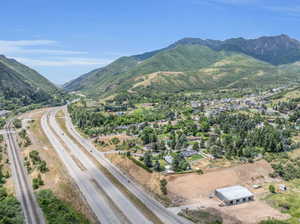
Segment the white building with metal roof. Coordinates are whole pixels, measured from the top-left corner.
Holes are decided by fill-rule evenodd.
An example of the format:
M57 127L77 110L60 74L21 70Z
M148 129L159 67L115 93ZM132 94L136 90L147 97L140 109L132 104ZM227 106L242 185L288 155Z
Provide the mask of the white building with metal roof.
M8 116L7 115L11 112L10 111L4 110L0 110L0 117Z
M215 191L215 195L227 205L233 205L242 203L255 200L254 199L254 195L246 188L239 185L234 186L217 189Z

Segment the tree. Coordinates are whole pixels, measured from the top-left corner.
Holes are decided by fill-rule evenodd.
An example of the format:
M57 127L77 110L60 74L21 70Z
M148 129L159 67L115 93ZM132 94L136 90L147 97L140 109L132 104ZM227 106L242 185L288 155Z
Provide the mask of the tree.
M13 123L15 127L16 129L17 127L17 129L22 127L22 123L20 119L15 119L13 122Z
M179 166L180 160L181 159L178 153L173 159L172 164L172 169L177 172L179 170Z
M6 197L8 196L7 192L5 188L1 187L0 190L0 201L1 201Z
M83 215L79 213L68 203L57 198L51 190L41 190L36 193L37 200L47 220L47 223L56 224L72 223L73 224L90 224L90 223Z
M200 148L205 148L205 142L206 141L202 140L200 142Z
M144 155L144 164L149 168L153 167L152 161L152 157L150 153L148 152L147 151Z
M207 121L204 121L200 122L200 130L203 132L208 132L210 128L209 123Z
M42 160L39 164L38 166L38 170L43 173L47 172L48 171L50 170L48 169L46 161Z
M44 185L44 181L43 181L41 176L39 173L37 179L38 180L38 184L41 186Z
M155 130L150 127L146 127L141 134L141 136L140 136L142 140L144 145L154 142L157 142L157 137L154 131Z
M218 158L223 156L224 153L223 152L221 147L216 145L213 145L209 150L210 152L213 156Z
M160 141L158 145L159 151L165 151L166 149L165 143L162 141Z
M154 143L152 147L152 148L154 152L158 152L159 151L159 147L158 143Z
M161 181L160 179L160 188L161 192L165 195L167 195L167 185L168 183L166 179L162 179Z
M274 194L275 192L276 194L276 191L275 186L271 184L270 186L269 184L269 191Z
M193 144L193 150L198 151L200 149L199 144L198 142L197 142Z
M160 172L161 169L160 164L158 160L157 159L154 166L154 170L158 172Z
M120 142L119 138L115 137L111 139L112 144L116 145L120 143Z

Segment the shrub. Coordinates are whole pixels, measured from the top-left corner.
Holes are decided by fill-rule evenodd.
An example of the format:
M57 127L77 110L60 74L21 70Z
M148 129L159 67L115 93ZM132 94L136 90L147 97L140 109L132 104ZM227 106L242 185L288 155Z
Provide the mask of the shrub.
M160 179L160 188L161 192L165 195L167 195L167 187L166 187L168 183L166 179L162 179L161 181Z
M37 200L46 218L48 224L73 223L71 224L89 224L90 222L81 214L77 212L67 203L58 199L53 193L51 190L42 190L37 193Z
M276 193L276 190L274 185L269 185L269 191L272 193Z

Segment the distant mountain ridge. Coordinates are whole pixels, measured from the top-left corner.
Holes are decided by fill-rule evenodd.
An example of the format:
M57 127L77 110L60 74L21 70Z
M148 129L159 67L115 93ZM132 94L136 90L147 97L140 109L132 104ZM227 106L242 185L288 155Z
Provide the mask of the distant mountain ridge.
M211 39L204 40L197 38L185 38L176 42L176 43L170 46L175 46L180 44L184 44L191 45L189 44L201 45L206 46L218 51L223 50L239 52L253 57L257 59L265 61L275 65L279 65L283 64L292 63L300 60L300 43L298 40L290 38L289 36L282 34L283 35L267 37L266 36L255 39L234 38L228 39L224 41L214 40L209 40Z
M292 82L298 82L300 78L299 73L299 66L296 62L300 61L300 42L285 35L262 37L255 39L233 38L222 41L218 40L205 40L198 38L184 38L162 49L128 57L122 57L105 67L94 70L64 85L64 88L68 91L80 91L92 96L106 96L123 91L129 91L133 92L142 91L146 89L149 91L155 89L164 92L203 89L210 88L241 87L245 86L252 87L277 84L284 84Z

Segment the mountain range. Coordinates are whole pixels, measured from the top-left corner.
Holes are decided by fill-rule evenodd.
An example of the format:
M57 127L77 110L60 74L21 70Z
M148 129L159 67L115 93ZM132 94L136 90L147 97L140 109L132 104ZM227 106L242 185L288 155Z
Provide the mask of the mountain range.
M119 93L123 91L131 92L150 91L173 92L203 90L217 88L245 88L243 87L256 88L291 84L300 82L300 42L285 35L262 37L255 39L233 38L222 41L196 38L184 38L162 49L137 55L126 57L122 57L110 64L102 68L96 69L73 80L65 84L64 87L67 91L80 91L90 96L99 96L104 97Z
M25 106L31 104L41 104L58 103L61 99L63 92L36 71L18 62L14 59L10 59L4 56L5 55L0 55L0 108L13 109L20 106Z

